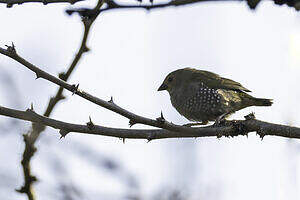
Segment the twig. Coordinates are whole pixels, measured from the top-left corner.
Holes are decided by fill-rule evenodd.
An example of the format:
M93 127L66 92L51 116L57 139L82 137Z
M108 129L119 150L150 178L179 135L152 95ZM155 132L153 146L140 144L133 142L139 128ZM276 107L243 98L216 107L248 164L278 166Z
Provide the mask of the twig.
M274 124L258 120L253 117L246 117L246 120L232 121L228 121L220 127L209 126L198 128L188 128L196 131L192 133L174 132L162 129L123 129L100 126L93 124L93 129L88 125L73 124L60 121L49 118L38 114L34 111L30 109L23 111L8 108L0 106L0 115L11 117L32 122L40 126L48 126L59 130L63 137L70 132L92 134L96 135L109 136L120 138L143 139L152 140L156 139L169 138L194 137L204 137L213 136L218 137L225 136L227 137L231 136L246 135L250 132L255 132L262 138L267 135L280 136L290 138L300 138L300 128Z
M246 1L250 9L255 9L261 0L170 0L169 2L163 3L159 3L147 5L143 4L120 4L113 0L107 0L107 7L100 10L100 12L109 11L107 10L126 9L142 9L149 10L162 8L171 7L184 6L193 4L197 3L212 2L219 2L217 1L224 2L239 2ZM293 7L297 10L299 10L300 8L300 2L297 0L293 1L287 0L273 0L275 4L280 5L288 5L289 7Z
M115 9L141 9L150 10L160 8L172 7L179 6L183 6L192 4L197 3L203 2L218 1L243 1L241 0L172 0L168 2L164 3L148 4L149 5L141 4L132 4L134 5L128 4L120 4L113 0L108 0L107 3L108 6L106 8L102 8L100 12Z
M7 4L7 8L9 8L13 7L14 4L20 4L18 5L25 3L43 3L45 5L52 3L67 3L74 4L78 2L82 1L84 0L0 0L0 4L1 3Z
M34 145L41 133L45 129L45 125L33 123L31 130L27 134L23 135L25 144L25 148L23 153L23 157L21 163L24 175L24 184L21 188L17 190L21 193L25 193L29 200L35 200L32 184L36 181L36 177L31 174L31 170L30 163L31 159L36 151L36 147ZM77 53L66 73L59 74L59 78L66 81L74 70L83 54L89 50L86 44L90 29L91 26L95 19L96 19L97 15L93 16L95 17L89 18L81 18L84 26L84 32L80 48ZM57 92L55 96L51 98L49 102L45 112L44 111L44 116L48 117L52 112L55 106L61 100L65 98L62 93L63 93L64 88L60 87ZM99 0L97 4L93 10L99 10L103 4L105 0ZM8 51L16 54L16 50L14 45L7 47ZM37 78L39 78L39 74L36 72Z

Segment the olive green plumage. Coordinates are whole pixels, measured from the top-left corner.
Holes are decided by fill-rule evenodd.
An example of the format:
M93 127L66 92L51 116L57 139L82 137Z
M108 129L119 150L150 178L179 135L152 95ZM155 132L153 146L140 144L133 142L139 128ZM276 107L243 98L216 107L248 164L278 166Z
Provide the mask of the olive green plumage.
M221 116L229 115L241 109L251 106L272 106L272 99L267 99L255 98L245 92L252 92L239 83L229 79L221 77L214 73L208 71L192 69L193 68L183 68L169 73L157 91L166 90L169 92L172 105L183 116L192 121L202 122L204 125L209 121L213 121L217 119Z

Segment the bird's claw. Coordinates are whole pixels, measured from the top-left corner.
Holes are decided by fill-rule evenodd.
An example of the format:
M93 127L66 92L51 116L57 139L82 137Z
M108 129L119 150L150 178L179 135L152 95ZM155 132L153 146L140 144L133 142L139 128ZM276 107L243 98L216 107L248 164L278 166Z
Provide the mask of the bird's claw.
M225 116L227 115L224 114L220 116L216 119L214 124L212 125L217 127L225 123L226 121Z

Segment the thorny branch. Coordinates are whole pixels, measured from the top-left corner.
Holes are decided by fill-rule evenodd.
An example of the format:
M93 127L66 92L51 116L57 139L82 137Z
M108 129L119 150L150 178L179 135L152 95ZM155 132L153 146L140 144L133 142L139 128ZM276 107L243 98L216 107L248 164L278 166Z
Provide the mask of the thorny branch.
M150 10L160 8L173 7L189 5L197 3L210 2L239 2L246 1L250 9L255 9L260 2L262 0L172 0L168 2L164 3L160 3L142 4L120 4L118 3L114 0L107 0L106 3L107 3L107 7L100 10L100 12L105 11L117 9L143 9ZM296 9L296 10L300 10L300 0L292 0L294 1L288 0L273 0L275 4L280 5L287 5Z
M112 128L96 125L90 121L85 125L73 124L60 121L40 115L30 108L25 111L16 110L0 106L0 115L11 117L32 122L41 126L48 126L59 130L61 137L65 137L69 132L90 134L116 137L126 139L124 138L139 139L147 139L148 141L156 139L169 138L192 137L206 137L211 136L221 137L223 136L227 137L231 136L232 137L240 135L246 135L250 132L255 132L262 138L267 135L280 136L290 138L296 138L300 139L300 128L282 125L274 124L258 120L255 119L254 114L245 115L245 120L239 120L225 121L219 128L213 125L199 128L193 128L189 127L188 129L192 129L196 131L190 133L169 131L164 129L128 129Z
M17 190L21 193L25 193L29 200L34 200L35 198L32 185L36 180L36 177L32 175L31 170L30 163L31 159L36 151L35 143L40 136L41 132L45 130L45 125L38 123L32 123L32 128L28 133L23 135L25 144L25 148L23 153L23 157L21 162L24 175L24 184L21 188ZM84 32L82 40L81 45L76 55L66 73L59 74L59 78L65 81L67 81L71 74L74 70L83 54L89 50L86 44L90 29L91 26L95 19L96 19L97 15L89 17L82 17L82 21L84 26ZM45 112L44 111L44 116L49 117L53 110L55 106L61 100L65 98L62 93L63 93L64 88L60 87L57 92L55 96L51 98L49 102ZM99 0L95 8L90 10L99 10L103 4L104 0ZM8 51L16 54L15 46L13 45L7 47ZM37 78L40 76L37 72Z
M9 8L13 7L14 4L20 4L18 5L25 3L44 3L42 4L46 5L50 3L67 3L74 4L78 2L82 1L84 0L0 0L0 4L1 3L7 4L7 8Z
M162 3L154 3L151 0L151 4L138 3L132 4L121 4L114 0L106 0L105 3L106 7L100 8L100 9L96 11L97 15L101 13L102 12L111 10L130 9L144 9L149 11L150 10L162 8L173 7L185 6L198 3L210 2L214 2L218 1L223 2L242 2L246 0L243 0L172 0L168 2ZM287 5L296 9L297 11L300 10L300 0L292 0L294 1L286 0L273 0L275 4L280 5ZM69 9L65 11L69 14L71 14L75 12L79 13L82 16L89 16L90 14L90 10L85 8L82 8L78 9ZM250 9L255 9L260 2L262 0L247 0L246 1ZM142 0L138 0L138 1L142 2Z
M111 10L116 9L144 9L148 10L160 8L173 7L189 5L197 3L210 2L218 2L216 1L225 2L239 2L246 1L250 9L255 9L260 2L262 0L172 0L168 2L162 3L152 3L155 1L151 0L150 0L151 4L120 4L113 0L106 0L106 7L98 10L98 14L103 11ZM85 1L83 0L0 0L0 4L1 3L7 4L7 7L10 8L15 4L32 3L42 3L46 5L50 3L67 3L74 4L80 1ZM287 5L287 6L295 8L297 11L300 10L300 0L273 0L276 5ZM84 12L90 9L76 9L74 10L68 10L71 12ZM142 2L142 0L138 0L136 1Z
M254 115L250 115L246 116L246 120L238 121L225 121L220 127L212 126L198 128L194 128L172 124L165 120L162 113L160 117L155 120L140 116L126 110L120 107L114 103L112 97L110 101L105 101L79 89L77 85L71 85L66 82L55 77L33 65L18 55L14 47L13 46L6 49L0 48L0 53L5 55L17 61L29 69L36 73L37 77L45 79L62 87L82 97L83 98L100 106L106 108L123 116L129 119L131 125L138 123L160 128L163 129L152 130L116 129L98 126L97 126L90 120L86 126L80 125L71 125L66 123L55 121L55 124L49 122L46 118L42 118L36 114L34 119L30 118L19 118L22 119L32 121L59 129L62 136L64 136L70 132L76 132L87 133L111 136L123 138L141 138L150 140L159 138L184 137L223 136L221 135L229 136L244 135L253 131L257 132L262 138L266 135L273 135L294 138L300 138L300 128L274 124L261 121L255 119ZM0 113L0 114L10 116L4 113Z

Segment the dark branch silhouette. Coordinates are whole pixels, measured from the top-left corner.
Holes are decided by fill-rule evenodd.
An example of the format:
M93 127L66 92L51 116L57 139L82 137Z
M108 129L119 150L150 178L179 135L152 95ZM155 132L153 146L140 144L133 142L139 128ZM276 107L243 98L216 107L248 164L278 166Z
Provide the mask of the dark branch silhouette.
M106 0L105 2L107 6L99 9L100 10L94 11L98 14L97 15L103 12L111 10L132 9L144 9L149 11L152 10L162 8L173 7L186 6L198 3L213 2L239 2L246 1L250 9L255 9L260 2L262 0L172 0L168 2L164 3L158 3L146 4L142 3L138 4L139 3L131 4L121 4L113 0ZM276 5L287 5L287 6L295 8L297 11L300 10L300 0L288 1L290 0L273 0ZM82 16L88 16L91 14L91 10L86 8L80 8L78 9L67 9L66 12L70 15L74 13L75 12ZM96 14L94 13L92 12L92 14Z
M74 4L78 2L82 1L84 0L0 0L0 4L1 3L7 4L7 8L9 8L13 7L14 4L20 4L18 5L25 3L43 3L45 5L52 3L67 3Z
M237 2L246 1L250 9L255 9L260 2L262 0L172 0L168 2L164 3L139 4L120 4L113 0L106 0L107 7L98 10L98 13L99 12L118 9L143 9L150 10L160 8L161 8L190 5L197 3L210 2L219 2L217 1L224 2ZM45 5L52 3L67 3L74 4L81 1L85 1L83 0L0 0L0 4L1 3L7 4L8 9L9 8L13 7L14 4L33 3L42 3ZM294 8L298 11L300 9L299 0L289 1L291 0L273 0L276 5L286 5ZM71 13L74 12L79 12L79 13L85 10L90 10L85 8L83 9L76 9L72 10L72 9L66 11Z
M33 190L32 184L37 180L35 176L32 175L31 170L30 163L31 159L34 155L37 149L36 150L35 144L40 135L45 129L45 125L33 123L31 129L28 133L23 135L25 144L25 147L21 163L23 171L24 177L24 185L20 189L16 190L21 193L25 193L29 200L34 200L35 198ZM84 32L80 47L68 70L64 73L59 74L60 79L67 81L74 70L83 54L89 50L86 45L87 39L89 34L90 28L95 19L96 19L97 15L93 17L89 18L81 18L84 26ZM63 94L64 87L60 87L57 92L55 96L51 98L45 111L43 116L49 117L57 103L65 98ZM103 0L99 0L97 4L93 10L98 10L102 5L104 1ZM10 46L12 47L7 47L14 52L14 45Z
M262 0L172 0L168 2L164 3L155 3L144 5L146 4L120 4L113 0L107 0L106 3L107 3L107 7L100 10L100 12L105 11L119 9L143 9L150 10L154 9L170 7L174 7L190 5L198 3L213 2L239 2L246 1L250 9L255 9L260 2ZM300 8L300 0L296 0L292 1L288 0L273 0L276 5L287 5L294 8L299 11Z

